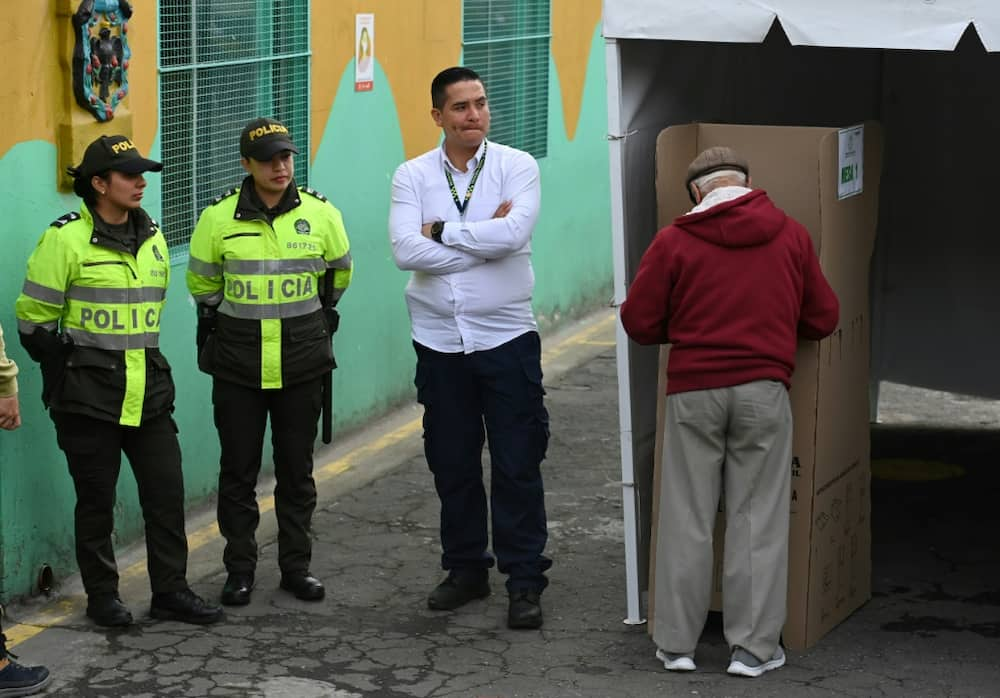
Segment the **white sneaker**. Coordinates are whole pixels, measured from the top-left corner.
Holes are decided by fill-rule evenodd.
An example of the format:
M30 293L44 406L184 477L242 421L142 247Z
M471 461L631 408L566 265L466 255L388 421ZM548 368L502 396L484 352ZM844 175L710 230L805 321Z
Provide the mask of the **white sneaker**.
M696 666L692 655L684 654L671 654L658 649L655 656L663 662L665 669L669 671L686 672L696 671Z
M731 661L727 669L727 673L734 676L757 677L768 671L780 668L785 664L786 658L783 648L779 646L770 660L763 662L750 652L741 647L734 647L731 656Z

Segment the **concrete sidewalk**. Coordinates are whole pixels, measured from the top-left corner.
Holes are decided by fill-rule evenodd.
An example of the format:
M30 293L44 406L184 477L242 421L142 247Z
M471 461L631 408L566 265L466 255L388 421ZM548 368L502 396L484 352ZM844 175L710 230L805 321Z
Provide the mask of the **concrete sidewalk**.
M310 605L279 590L273 514L263 514L257 588L249 607L227 610L227 620L213 627L196 627L148 620L148 585L139 548L123 556L123 595L138 621L124 632L98 629L85 619L79 582L65 584L52 600L37 599L9 609L8 634L25 663L47 663L55 677L46 696L252 696L310 698L515 698L698 696L984 696L1000 694L1000 565L996 551L997 507L979 513L974 535L963 528L967 512L925 520L936 502L918 487L873 486L874 599L808 652L789 652L788 667L755 680L731 678L724 674L728 652L714 615L698 649L699 672L685 675L664 672L645 627L624 625L625 607L614 313L607 309L543 342L552 437L544 470L550 526L551 585L542 599L546 622L541 631L511 631L505 626L506 600L501 576L493 574L493 595L450 614L428 611L425 596L440 579L436 496L421 451L419 408L413 405L317 454L320 493L313 570L328 586L325 601ZM188 519L192 550L190 577L197 592L216 599L225 577L212 511ZM921 441L908 432L885 431L872 437L886 457L903 457L917 447L930 454L941 438ZM957 435L952 441L981 459L997 444ZM989 473L974 482L981 498L998 491L996 477Z

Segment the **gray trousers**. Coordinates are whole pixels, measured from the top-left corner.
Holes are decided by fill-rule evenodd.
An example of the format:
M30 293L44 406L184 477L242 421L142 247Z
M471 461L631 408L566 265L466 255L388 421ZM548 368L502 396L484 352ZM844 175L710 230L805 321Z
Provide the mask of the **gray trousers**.
M777 647L786 615L792 424L790 403L786 387L778 381L759 381L732 387L672 394L667 397L656 550L653 640L659 648L672 653L694 653L708 614L713 574L713 526L724 482L726 526L723 583L723 624L727 644L742 647L759 658L769 660Z

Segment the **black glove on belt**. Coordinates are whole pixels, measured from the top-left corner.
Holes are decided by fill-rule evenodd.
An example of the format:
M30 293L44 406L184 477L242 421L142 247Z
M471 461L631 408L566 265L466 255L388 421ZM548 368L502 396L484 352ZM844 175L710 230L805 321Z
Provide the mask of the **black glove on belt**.
M339 313L335 308L323 308L324 317L325 317L329 332L331 336L335 333L339 327L340 318Z
M216 308L209 305L199 304L197 308L197 319L196 342L198 353L200 354L207 339L215 330L216 322Z

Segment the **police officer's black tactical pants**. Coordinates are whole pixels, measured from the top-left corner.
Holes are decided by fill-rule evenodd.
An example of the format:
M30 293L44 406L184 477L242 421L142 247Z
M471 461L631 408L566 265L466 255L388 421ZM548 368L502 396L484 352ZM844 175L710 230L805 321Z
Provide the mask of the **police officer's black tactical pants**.
M116 489L123 451L127 457L136 481L145 527L150 585L154 593L178 591L186 588L187 545L184 515L184 487L176 425L168 412L149 419L136 428L79 414L52 410L59 447L64 451L76 490L75 523L76 555L84 587L88 594L117 592L119 579L112 542Z
M255 490L262 461L263 443L268 415L271 419L272 441L276 483L274 494L278 528L278 561L280 570L285 574L308 571L311 558L311 519L316 506L316 489L313 477L313 450L321 407L322 377L317 377L306 382L283 388L265 390L243 386L216 378L213 383L214 414L221 445L221 460L217 514L220 531L227 541L223 558L227 572L254 572L257 560L257 546L255 534L260 519Z

